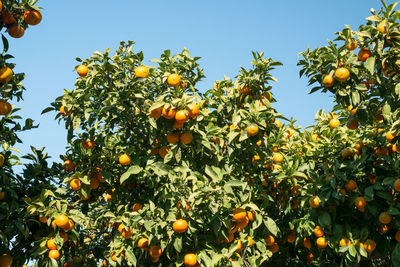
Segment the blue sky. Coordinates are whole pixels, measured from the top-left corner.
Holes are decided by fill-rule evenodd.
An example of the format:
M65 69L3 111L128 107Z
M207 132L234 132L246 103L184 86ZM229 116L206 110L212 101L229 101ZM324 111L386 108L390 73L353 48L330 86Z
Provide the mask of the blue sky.
M170 49L175 54L187 46L192 56L202 56L200 63L207 77L198 87L202 91L210 89L215 79L222 79L224 75L233 78L238 72L240 66L249 67L251 58L251 51L265 51L265 55L283 63L273 74L279 81L275 83L272 91L278 102L273 105L281 113L288 117L295 117L301 127L312 124L316 112L320 109L330 110L332 98L327 95L318 94L308 95L307 80L299 78L299 69L296 65L298 59L297 54L308 47L313 48L327 44L325 40L334 38L334 32L341 30L348 23L353 29L366 22L365 18L370 15L370 8L380 9L381 5L379 0L343 0L269 1L261 0L249 1L205 0L201 1L165 0L142 1L128 0L109 1L101 0L72 0L66 1L42 0L37 4L43 7L43 19L41 23L28 29L23 38L10 40L10 53L15 56L16 72L26 72L24 102L12 103L24 109L20 113L24 118L30 117L40 124L39 128L20 135L25 144L17 147L27 152L30 145L40 148L45 146L47 152L59 162L58 156L66 150L66 132L62 124L58 124L54 119L55 113L39 114L58 96L62 94L63 88L72 89L77 76L74 70L76 57L87 58L95 51L103 51L108 47L115 49L123 39L136 41L135 51L144 51L144 64L151 64L149 60L159 57L163 50Z

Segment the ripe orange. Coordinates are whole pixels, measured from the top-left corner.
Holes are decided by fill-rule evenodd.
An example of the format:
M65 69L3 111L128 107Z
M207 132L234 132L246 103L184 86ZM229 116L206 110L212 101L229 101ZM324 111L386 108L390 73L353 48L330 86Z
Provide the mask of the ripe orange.
M42 19L42 15L40 11L31 9L32 10L26 10L24 13L24 20L27 24L32 25L36 25L40 23Z
M141 249L146 249L148 246L148 239L146 238L140 238L138 241L138 247L143 248Z
M115 262L117 262L117 259L114 251L111 255L111 259ZM123 252L121 252L120 255L121 259L124 260L125 256Z
M253 211L248 211L247 214L248 219L251 221L255 220L256 216L255 212Z
M269 245L269 250L273 253L275 253L279 251L279 245L277 243L273 243L270 247Z
M400 192L400 178L397 178L394 183L394 187L395 191Z
M81 189L81 181L78 179L74 179L70 181L70 185L73 190L76 191Z
M121 236L125 238L125 239L129 239L132 236L133 232L130 228L131 227L126 227L122 224L120 224L118 228L119 233L120 231Z
M184 260L184 264L188 267L195 267L197 263L197 259L195 254L191 253L189 253L185 255Z
M349 121L348 120L347 127L348 129L352 130L356 130L359 126L359 124L358 120L354 119L353 119Z
M90 181L90 189L96 189L98 188L100 183L99 179L96 178L92 178Z
M349 70L347 68L341 67L342 68L338 68L335 72L335 79L339 81L340 82L344 82L349 78L350 74Z
M193 134L192 136L191 132L187 131L185 132L180 136L180 140L183 144L187 145L191 143L193 139Z
M9 35L14 38L21 38L24 34L25 29L21 26L16 24L17 25L13 25L7 28L9 29L7 30Z
M157 119L161 117L162 111L162 107L159 107L151 110L151 107L149 110L150 116L155 119Z
M80 77L84 77L88 75L87 74L89 70L87 66L85 65L81 65L77 67L77 72Z
M348 43L347 48L350 52L351 51L355 50L357 48L358 44L356 39L352 38L349 41L348 39L347 45Z
M340 121L338 119L334 118L329 121L329 126L333 129L339 126L340 126Z
M178 233L182 233L186 232L188 228L188 224L186 220L182 219L180 219L176 220L173 224L173 230Z
M14 24L16 21L15 17L11 14L5 10L4 9L1 13L1 19L3 23L7 25L12 24Z
M248 225L249 220L246 216L244 219L236 221L236 225L239 232Z
M334 84L334 79L332 75L324 75L322 82L322 84L326 87L332 87Z
M184 123L185 122L181 122L175 121L173 125L173 128L176 129L181 129L183 127Z
M248 94L250 90L249 86L247 85L239 85L238 88L240 93L244 95Z
M257 124L251 123L253 124L248 125L246 129L248 135L250 136L254 136L258 134L259 130L259 128Z
M74 171L76 165L70 160L66 160L65 162L64 160L63 167L67 172L70 172Z
M175 116L175 120L178 122L183 123L187 121L189 117L188 116L186 110L180 110L176 112Z
M387 141L390 142L397 136L396 134L389 132L387 132L385 136Z
M292 243L295 242L296 238L294 231L292 231L287 237L287 241L288 243Z
M163 158L166 156L169 151L169 148L166 146L164 146L160 148L159 153L160 157Z
M58 260L60 258L60 254L58 250L50 250L48 254L48 256L51 260L52 259Z
M356 113L358 109L358 107L354 107L354 109L352 105L349 105L348 108L349 113L353 115L356 114Z
M10 82L13 76L13 71L8 67L1 67L0 70L0 83L6 83Z
M119 163L124 166L129 165L131 162L131 158L130 156L126 154L122 154L119 158Z
M162 109L162 113L163 117L165 117L167 119L174 119L176 113L175 109L174 109L171 107L167 108L167 110L164 106Z
M367 240L362 244L366 251L370 253L375 250L376 246L376 245L375 241L368 239L370 240Z
M6 253L0 255L0 266L3 267L7 267L11 266L12 262L13 262L13 258L10 254Z
M348 191L352 191L356 189L357 187L357 183L353 180L351 179L347 181L345 185L345 187Z
M161 256L162 252L162 250L160 246L151 246L149 249L149 255L152 257L157 257Z
M69 237L68 237L67 233L63 232L60 232L60 236L64 239L63 240L64 243L68 241Z
M282 125L281 121L275 119L274 121L274 125L278 128L281 128L282 126Z
M395 235L395 238L397 242L400 242L400 230L398 230Z
M351 245L351 241L347 238L342 238L339 243L339 244L341 247L346 246L347 246Z
M313 232L316 237L322 237L324 234L323 229L319 226L318 225L314 228Z
M311 247L311 243L310 239L305 237L303 240L303 246L306 248L310 249Z
M306 263L312 263L314 261L314 257L313 253L309 252L307 252L306 257Z
M354 202L355 206L362 212L364 212L364 209L367 203L364 197L360 196L362 197L357 197Z
M176 87L180 85L181 83L181 78L179 74L173 73L175 74L170 74L167 79L168 84L173 87Z
M135 76L139 78L139 77L142 78L148 78L149 76L149 71L147 67L145 66L138 66L135 70Z
M67 227L69 222L69 218L66 216L61 214L57 216L55 220L55 224L58 226L56 227L65 228Z
M386 22L383 21L381 22L377 25L377 30L382 33L385 34L386 32L387 26Z
M186 107L188 107L189 113L189 117L190 117L194 119L197 117L200 111L199 106L195 103L191 103Z
M83 148L87 150L89 150L93 148L95 144L95 142L91 140L89 141L82 140L82 142L81 143Z
M49 239L46 244L48 249L51 250L56 250L57 248L57 246L54 240L53 239Z
M283 160L283 155L280 153L273 153L273 157L272 158L275 163L281 163Z
M106 197L107 202L111 201L112 200L112 196L109 194L107 194Z
M179 142L180 137L178 133L171 132L167 134L167 140L170 144L174 144L178 142Z
M190 204L189 203L185 201L186 207L185 205L185 210L188 211L190 210ZM182 205L181 202L178 202L177 204L177 208L179 211Z
M387 232L388 230L388 229L387 225L382 225L384 226L380 225L378 228L379 233L383 234Z
M143 208L143 205L139 203L134 203L133 208L132 206L132 210L137 212Z
M12 108L11 104L6 101L2 99L0 99L0 115L8 115L10 112L11 114Z
M43 223L47 223L47 218L44 216L39 216L39 221Z
M318 237L316 241L316 243L319 249L320 248L325 248L328 244L325 237Z
M72 230L75 224L74 223L71 219L68 219L68 222L66 226L65 227L61 227L63 230L68 231Z
M392 216L386 212L382 212L379 216L379 221L383 224L389 224L391 222L392 218Z
M365 61L371 56L371 52L370 52L369 48L361 48L358 54L358 60L363 62L367 62Z
M71 110L70 110L67 112L65 112L65 108L66 109L64 105L62 105L59 110L60 111L60 115L61 114L64 116L69 116L71 114Z
M320 200L319 196L312 196L309 200L309 205L313 208L318 208L320 205Z
M275 238L271 235L268 236L264 238L264 239L266 243L266 245L271 246L275 243Z
M242 208L235 208L233 212L233 220L238 221L244 220L247 216L247 215L246 211Z

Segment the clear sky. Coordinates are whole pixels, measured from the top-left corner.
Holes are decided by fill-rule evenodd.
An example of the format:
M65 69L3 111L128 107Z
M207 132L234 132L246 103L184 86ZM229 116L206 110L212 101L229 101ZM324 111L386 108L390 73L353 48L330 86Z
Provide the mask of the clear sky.
M251 58L251 51L265 51L265 55L283 63L273 74L279 81L275 83L272 91L278 102L273 105L281 114L298 119L297 124L304 127L313 123L315 113L320 109L330 110L332 98L318 93L308 96L307 80L299 78L299 69L296 65L298 59L297 54L305 49L325 45L327 39L334 39L334 32L344 29L345 23L355 29L361 24L366 22L365 18L370 15L370 8L380 9L381 3L377 0L298 0L278 1L256 0L251 1L205 0L201 1L179 0L152 0L147 1L125 0L110 1L100 0L40 0L37 4L43 7L43 19L41 23L28 29L23 38L10 40L10 53L15 56L16 72L26 72L24 101L15 105L24 108L20 113L24 118L29 117L41 124L39 128L20 135L24 142L19 148L27 152L30 145L40 148L45 146L47 152L59 162L58 156L65 151L66 141L66 132L63 125L59 125L54 119L55 113L40 114L56 97L61 95L63 88L72 89L77 75L74 70L76 57L87 58L95 51L103 51L108 47L115 49L123 39L136 41L135 51L144 51L145 59L143 64L152 64L149 60L159 57L163 50L170 49L175 54L187 46L192 56L202 56L200 63L207 77L199 86L200 91L204 91L211 88L215 79L222 79L224 75L233 78L241 66L249 67Z

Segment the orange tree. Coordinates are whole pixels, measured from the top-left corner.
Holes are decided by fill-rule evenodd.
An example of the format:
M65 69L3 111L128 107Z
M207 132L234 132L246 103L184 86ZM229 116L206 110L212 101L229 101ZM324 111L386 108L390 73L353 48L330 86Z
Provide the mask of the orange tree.
M39 239L41 228L38 223L38 219L25 216L27 206L25 202L30 197L38 198L43 190L53 188L50 182L53 175L58 172L56 166L51 169L46 161L48 157L43 151L32 148L32 153L23 155L15 148L15 144L23 142L18 136L19 132L25 131L36 127L31 119L26 119L24 123L19 122L22 118L18 115L19 108L9 102L14 101L18 103L22 98L24 88L22 82L24 78L24 73L14 73L15 64L10 62L14 56L7 53L9 46L7 39L2 35L3 50L0 56L0 141L1 145L0 158L0 266L22 266L30 257L28 252L33 246L35 239ZM41 19L41 14L34 2L22 1L0 1L1 18L0 23L0 29L6 29L9 35L14 38L20 38L29 25L37 25ZM24 158L28 163L22 164L19 159ZM20 174L15 171L22 170Z
M400 43L399 14L394 4L388 6L382 1L384 8L367 19L357 32L346 26L328 46L302 52L300 75L308 76L313 91L330 92L335 98L335 108L326 114L321 111L316 114L316 125L303 130L290 121L284 126L280 121L286 119L270 106L273 102L270 71L281 63L263 57L263 53L253 53L252 68L241 69L234 81L227 78L215 82L212 89L204 93L198 91L195 84L205 77L197 62L186 50L172 57L167 49L157 61L158 67L143 66L143 52L133 53L133 42L121 43L115 54L96 52L89 58L81 61L76 68L78 75L74 90L67 90L45 112L56 110L58 119L65 122L69 145L64 159L64 172L59 174L66 186L55 191L44 191L43 197L29 202L28 215L41 218L53 228L40 238L31 253L41 266L61 263L65 266L81 265L144 266L211 266L318 265L399 265L400 246L399 193L400 189L398 143L399 66L398 51Z

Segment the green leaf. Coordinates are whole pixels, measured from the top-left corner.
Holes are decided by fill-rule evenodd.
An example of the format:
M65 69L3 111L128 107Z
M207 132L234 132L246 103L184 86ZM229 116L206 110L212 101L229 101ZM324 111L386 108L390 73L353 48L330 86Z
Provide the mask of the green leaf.
M269 217L267 217L264 221L264 223L268 230L272 235L276 236L278 231L278 228L275 222Z
M392 258L391 256L392 260L393 266L400 266L400 243L397 243L396 247L393 249L392 254Z
M374 74L375 64L375 56L373 56L369 57L366 61L366 64L365 65L366 69L371 73L369 74Z
M182 250L182 238L181 236L177 236L175 239L174 243L174 247L177 252L181 252Z
M321 226L326 227L330 227L331 225L331 217L329 213L328 212L324 212L319 216L318 220Z
M137 165L133 165L123 174L122 174L120 178L120 182L121 184L125 181L130 178L131 175L134 175L139 173L144 169Z

